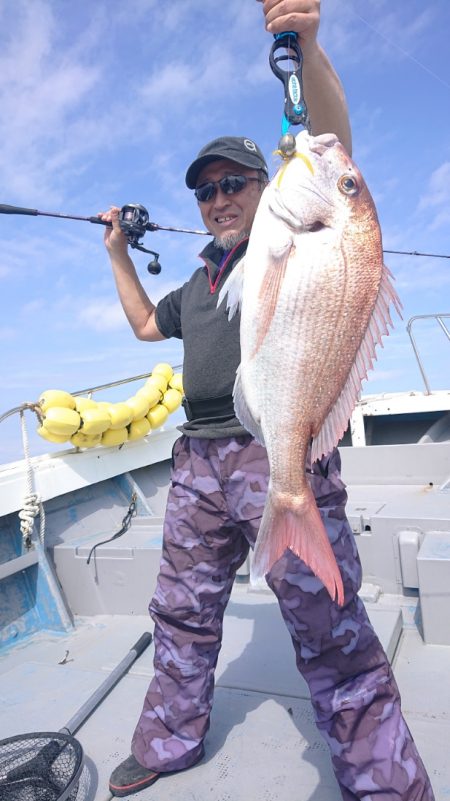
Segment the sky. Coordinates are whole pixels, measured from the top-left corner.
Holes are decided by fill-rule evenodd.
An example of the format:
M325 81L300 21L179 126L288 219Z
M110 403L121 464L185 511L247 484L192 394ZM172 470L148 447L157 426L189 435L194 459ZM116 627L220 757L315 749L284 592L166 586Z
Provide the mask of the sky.
M273 173L277 167L273 156L281 131L283 88L269 68L268 57L273 38L265 31L261 5L253 0L126 0L77 0L14 0L14 14L9 0L0 0L0 203L90 217L114 204L141 203L149 210L150 220L166 226L202 228L198 207L184 182L185 169L206 142L220 135L243 135L257 140ZM450 49L448 43L450 6L447 0L424 4L416 0L322 0L319 38L344 84L353 132L353 156L365 178L377 206L385 249L450 254ZM159 361L182 364L182 347L178 339L155 344L137 341L129 328L115 292L101 226L79 221L0 214L0 361L2 380L1 414L51 388L74 391L146 373ZM450 260L386 254L403 306L403 320L396 318L394 331L385 341L363 393L423 390L423 383L405 327L412 316L450 313ZM159 277L147 274L148 256L134 250L134 261L146 291L154 302L185 281L198 265L198 254L207 240L202 236L162 232L147 233L143 244L159 253L162 269ZM412 327L433 390L449 388L450 346L437 322L419 318ZM0 423L0 464L23 457L18 415ZM32 454L54 449L35 434L35 417L28 415ZM125 400L140 384L100 393L99 399Z

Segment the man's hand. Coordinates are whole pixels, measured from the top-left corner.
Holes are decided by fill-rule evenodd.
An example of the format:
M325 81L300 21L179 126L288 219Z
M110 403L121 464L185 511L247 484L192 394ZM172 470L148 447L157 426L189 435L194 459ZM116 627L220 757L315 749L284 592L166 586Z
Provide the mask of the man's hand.
M119 213L120 209L113 205L108 212L103 212L96 215L103 221L112 223L112 228L108 227L105 228L104 241L106 247L111 257L111 258L123 256L127 254L128 245L126 237L120 228L119 217Z
M315 45L320 21L320 0L260 0L263 4L263 12L265 16L265 22L267 31L274 34L286 31L292 31L298 33L300 46L303 50Z
M266 28L269 33L274 34L290 31L297 33L303 57L303 88L311 125L311 133L315 136L324 133L335 133L347 151L351 156L351 132L345 95L340 81L327 56L318 43L317 36L320 19L320 0L259 0L262 2Z

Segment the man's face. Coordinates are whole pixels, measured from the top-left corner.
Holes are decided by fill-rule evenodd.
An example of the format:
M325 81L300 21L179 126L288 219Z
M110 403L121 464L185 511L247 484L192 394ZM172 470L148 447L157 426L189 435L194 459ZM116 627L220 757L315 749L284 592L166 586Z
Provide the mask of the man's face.
M216 195L209 201L199 203L200 212L204 223L210 233L214 236L216 244L224 249L231 249L243 238L249 235L255 214L261 195L262 187L259 182L252 180L240 192L233 194L224 194L220 187L216 184ZM216 182L229 175L244 175L250 178L258 178L258 171L244 166L227 159L221 159L210 163L203 168L199 174L197 182L197 187L210 181Z

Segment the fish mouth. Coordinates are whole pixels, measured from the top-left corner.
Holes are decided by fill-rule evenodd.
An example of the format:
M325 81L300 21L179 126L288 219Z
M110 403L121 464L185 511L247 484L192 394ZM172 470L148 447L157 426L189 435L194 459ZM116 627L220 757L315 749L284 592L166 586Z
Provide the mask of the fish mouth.
M275 209L271 207L271 211L273 212L275 216L283 221L290 231L296 234L300 233L306 229L304 223L293 216L286 207L280 207Z
M315 233L320 231L328 227L322 221L318 220L317 220L312 223L307 226L306 226L304 230L306 230L310 233Z
M276 189L272 199L269 203L269 207L272 213L277 217L282 220L293 233L298 234L307 231L310 233L314 233L330 227L320 219L301 219L290 207L289 198L285 201L286 194L280 189ZM333 205L329 199L318 190L311 180L301 184L295 192L301 194L307 192L320 200L322 204L332 209ZM295 209L296 204L294 199L292 205Z
M321 156L336 144L339 144L339 140L337 136L331 133L321 134L311 138L308 142L308 147L310 151L320 156Z
M278 209L275 213L277 217L281 219L292 233L297 234L306 232L311 233L316 233L321 231L328 227L321 220L317 220L307 223L296 219L288 212L284 213Z
M321 219L309 220L300 219L291 211L289 207L283 199L283 192L277 189L271 202L269 202L269 208L274 215L282 220L293 233L300 233L305 231L312 232L316 232L328 227ZM333 205L316 187L306 182L299 187L299 192L307 191L320 199L325 204L330 207Z

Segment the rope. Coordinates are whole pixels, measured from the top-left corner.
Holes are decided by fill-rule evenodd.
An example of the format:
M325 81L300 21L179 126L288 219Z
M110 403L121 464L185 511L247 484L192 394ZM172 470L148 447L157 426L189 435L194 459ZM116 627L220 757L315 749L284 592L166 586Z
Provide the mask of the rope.
M109 538L94 545L90 551L87 560L87 564L89 565L92 555L97 547L112 541L123 535L130 528L132 517L136 515L137 511L137 493L133 492L127 512L122 521L122 525L119 531L118 531Z
M31 537L33 529L35 517L40 513L40 525L39 538L42 545L44 545L45 529L45 514L43 505L40 496L34 491L33 482L33 473L30 455L28 435L23 408L20 412L22 435L23 447L26 464L26 494L24 498L22 511L19 511L20 527L23 539L24 548L28 550L32 547Z

